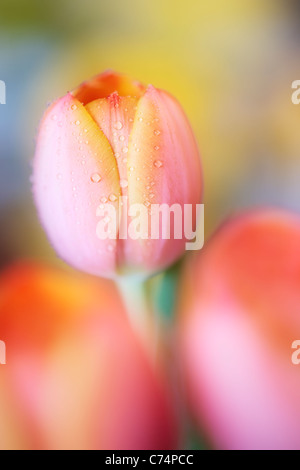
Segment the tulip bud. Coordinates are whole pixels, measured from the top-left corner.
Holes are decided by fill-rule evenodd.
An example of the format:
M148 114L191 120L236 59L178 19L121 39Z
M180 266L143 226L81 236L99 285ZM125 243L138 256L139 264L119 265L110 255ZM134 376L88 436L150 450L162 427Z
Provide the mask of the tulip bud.
M300 449L300 369L292 363L292 343L300 338L300 248L300 217L282 211L268 210L249 214L227 223L212 239L199 258L195 257L186 273L182 290L182 341L185 371L191 408L215 447L219 449Z
M170 398L159 367L154 371L143 348L131 329L115 286L109 281L96 282L35 265L25 265L14 267L3 273L0 280L0 339L5 342L7 351L7 365L0 367L0 449L48 449L52 450L111 449L173 449L177 445L176 426Z
M182 255L185 248L186 236L176 237L171 234L170 238L160 236L165 224L162 218L155 222L159 235L155 238L151 236L149 222L153 205L177 205L184 212L184 205L190 205L195 215L197 204L201 202L202 187L200 161L196 142L188 121L178 102L166 92L150 86L146 87L141 84L111 72L106 72L81 86L56 102L47 111L40 127L34 164L34 194L41 221L55 249L64 260L77 268L92 274L111 277L116 273L139 272L147 275L165 268ZM138 205L146 210L146 220L142 227L131 226L135 219L132 207ZM137 236L132 236L133 228L142 232ZM191 225L194 215L189 214ZM106 237L102 236L106 229Z

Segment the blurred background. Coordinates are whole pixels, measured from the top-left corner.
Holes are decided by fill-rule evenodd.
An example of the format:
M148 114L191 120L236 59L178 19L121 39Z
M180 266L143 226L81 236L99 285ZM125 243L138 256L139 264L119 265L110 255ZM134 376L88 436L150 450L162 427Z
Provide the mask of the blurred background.
M178 98L190 118L198 140L202 155L205 179L206 227L208 236L227 215L243 207L274 204L300 210L299 162L300 134L298 129L300 108L291 103L291 83L300 77L299 51L300 39L300 10L298 0L231 0L227 2L212 0L208 2L196 0L154 0L145 3L135 0L122 0L118 2L90 0L81 1L59 0L44 2L37 0L0 0L0 79L5 81L7 89L6 105L0 105L0 260L2 265L19 258L36 258L59 263L38 222L32 200L30 184L31 163L34 152L36 134L40 119L48 103L75 87L82 81L108 68L113 68L140 80L168 90Z

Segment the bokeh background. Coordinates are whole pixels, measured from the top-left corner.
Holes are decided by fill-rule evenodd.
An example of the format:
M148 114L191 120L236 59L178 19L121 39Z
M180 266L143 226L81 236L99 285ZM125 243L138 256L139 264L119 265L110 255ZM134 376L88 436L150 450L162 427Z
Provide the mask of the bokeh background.
M39 122L47 105L88 78L107 69L115 69L139 80L170 91L182 104L193 126L201 151L205 184L206 238L210 236L226 217L243 208L272 205L300 210L300 141L299 122L300 106L291 104L292 82L300 78L299 48L300 44L300 5L298 0L184 0L120 0L116 2L105 0L51 0L0 0L0 80L4 80L7 88L6 105L0 105L0 270L16 260L31 259L68 269L57 257L38 222L31 192L31 166ZM175 267L165 278L157 298L162 312L169 316L175 306L172 300L178 271ZM205 445L195 436L195 447Z
M36 0L0 0L0 79L5 81L7 86L7 105L0 105L0 259L2 265L20 257L44 259L59 263L37 220L31 196L30 181L31 164L39 121L48 102L64 94L85 79L109 68L113 68L172 92L182 103L191 121L199 142L202 155L205 178L206 228L208 236L228 214L242 207L273 204L300 209L299 162L300 134L298 129L300 108L291 103L291 82L299 78L300 9L297 0L231 0L227 2L213 0L209 2L194 0L154 0L147 2L124 0L117 2L89 0L84 1L58 0L43 2Z

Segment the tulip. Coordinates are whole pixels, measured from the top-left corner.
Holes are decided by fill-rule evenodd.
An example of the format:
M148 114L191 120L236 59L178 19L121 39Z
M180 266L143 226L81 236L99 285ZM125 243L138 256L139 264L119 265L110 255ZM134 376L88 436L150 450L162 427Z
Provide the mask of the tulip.
M299 399L300 381L299 367L292 363L293 342L300 339L300 216L277 210L262 210L241 216L225 224L207 245L201 256L194 258L186 272L187 278L183 280L183 295L181 304L183 368L190 405L200 427L206 431L214 447L221 449L245 450L300 449L300 403Z
M143 348L130 328L120 300L112 283L107 281L96 282L82 279L48 268L28 264L12 267L0 276L0 339L6 343L7 365L0 365L0 449L128 449L173 449L176 445L175 422L169 394L163 381L159 367L154 371Z
M150 274L162 270L183 254L186 240L184 235L180 240L174 237L153 239L147 231L147 237L135 239L119 235L125 223L134 219L119 203L121 198L128 198L129 208L136 204L142 204L150 218L152 204L180 205L183 210L185 203L196 209L196 204L201 202L202 186L200 161L196 142L188 121L178 102L169 94L150 85L148 87L112 72L107 72L83 84L77 89L55 102L47 111L40 127L34 164L33 179L33 190L41 222L58 254L67 262L78 269L97 276L113 277L117 274L134 273ZM113 232L106 240L99 236L99 225L103 212L108 205L114 208L116 220ZM160 219L160 232L163 223Z

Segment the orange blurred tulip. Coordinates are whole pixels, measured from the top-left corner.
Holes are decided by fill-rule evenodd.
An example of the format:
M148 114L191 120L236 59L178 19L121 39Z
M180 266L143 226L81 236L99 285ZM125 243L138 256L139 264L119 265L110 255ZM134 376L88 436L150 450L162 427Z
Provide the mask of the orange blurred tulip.
M34 265L25 265L14 266L2 274L0 282L0 339L6 343L7 355L7 365L0 366L0 448L8 449L170 449L176 446L175 421L160 372L154 372L145 352L131 330L120 300L113 284L107 281L84 280L58 271Z
M188 391L191 404L200 425L205 428L215 447L225 449L300 449L300 369L292 363L292 345L300 336L300 217L283 211L267 210L250 213L233 220L220 229L200 255L192 260L188 272L188 278L183 278L182 319L182 332L185 375L188 380Z

